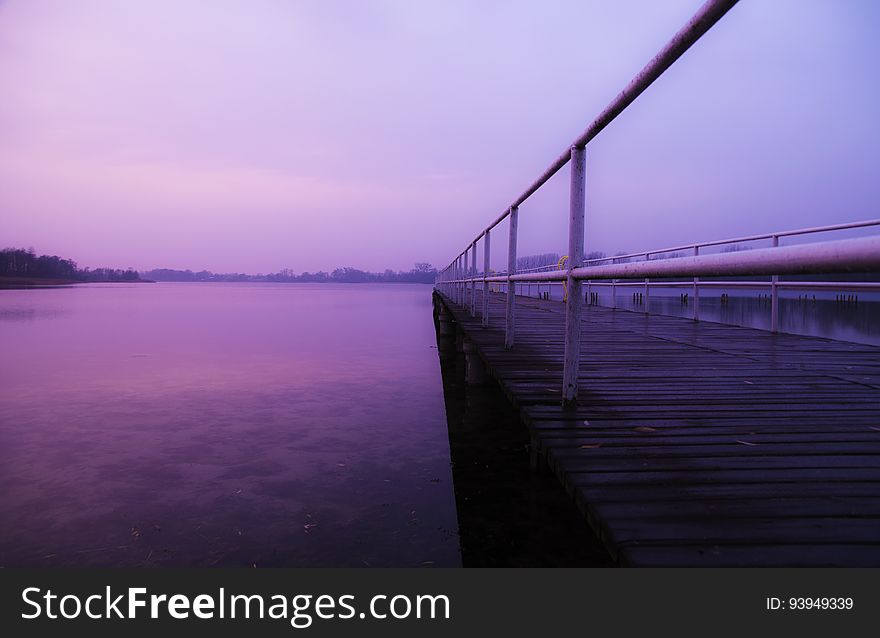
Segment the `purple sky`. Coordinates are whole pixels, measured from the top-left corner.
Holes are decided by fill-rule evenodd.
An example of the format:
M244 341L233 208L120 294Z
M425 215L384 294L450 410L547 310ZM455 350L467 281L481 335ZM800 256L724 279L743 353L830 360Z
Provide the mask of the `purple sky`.
M219 271L319 270L347 264L366 269L409 269L416 260L444 265L548 166L702 3L698 0L635 1L331 2L149 0L0 0L0 244L68 256L87 266L203 268ZM710 239L880 216L880 81L880 3L867 0L744 0L588 148L587 250L632 251ZM566 249L566 169L521 209L520 255ZM495 240L496 260L503 262L505 241Z

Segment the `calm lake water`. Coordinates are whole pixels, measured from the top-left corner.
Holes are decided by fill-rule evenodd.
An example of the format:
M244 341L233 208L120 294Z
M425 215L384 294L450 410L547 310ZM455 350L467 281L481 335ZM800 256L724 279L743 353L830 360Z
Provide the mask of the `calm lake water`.
M431 310L431 287L423 285L161 284L94 284L43 290L0 291L0 566L176 565L271 566L459 566L459 538L442 383Z

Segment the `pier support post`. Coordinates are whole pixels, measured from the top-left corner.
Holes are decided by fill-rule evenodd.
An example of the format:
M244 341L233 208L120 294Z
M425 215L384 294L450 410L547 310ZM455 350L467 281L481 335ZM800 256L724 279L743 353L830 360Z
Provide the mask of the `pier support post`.
M515 318L515 283L510 279L516 272L517 236L518 214L518 207L515 206L510 209L509 222L508 274L505 334L505 349L511 349L514 344Z
M455 324L452 316L446 308L442 307L440 310L438 318L438 330L440 336L453 336L455 333Z
M487 381L487 374L485 365L477 352L473 342L469 339L465 339L463 343L463 351L465 355L465 380L468 385L484 385Z
M778 284L779 279L778 275L773 275L771 279L771 332L776 333L778 332ZM774 248L779 246L779 238L777 234L772 237L772 245Z
M572 270L581 266L583 259L585 204L585 147L572 146L571 152L569 235L569 253L567 284L568 292L565 309L565 336L562 398L564 406L570 406L576 403L577 397L579 366L580 360L580 343L581 313L583 298L581 282L571 276Z
M488 229L484 235L484 272L482 308L482 327L486 328L489 324L489 283L486 279L489 277L490 265L490 232Z
M456 352L460 353L465 352L464 345L466 338L464 332L460 327L456 325L455 336L455 344Z

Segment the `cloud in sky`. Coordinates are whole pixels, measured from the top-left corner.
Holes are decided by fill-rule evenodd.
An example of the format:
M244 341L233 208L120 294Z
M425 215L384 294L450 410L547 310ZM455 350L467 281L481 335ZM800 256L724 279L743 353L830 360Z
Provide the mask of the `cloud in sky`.
M598 2L323 2L155 0L151 2L7 0L0 11L0 242L74 257L84 265L191 267L227 271L313 270L347 264L370 269L407 268L416 260L443 264L533 181L700 5L693 0ZM591 146L588 155L588 250L637 250L718 237L878 216L880 149L880 89L873 79L880 54L880 6L865 0L742 2ZM564 250L567 172L522 208L522 253Z

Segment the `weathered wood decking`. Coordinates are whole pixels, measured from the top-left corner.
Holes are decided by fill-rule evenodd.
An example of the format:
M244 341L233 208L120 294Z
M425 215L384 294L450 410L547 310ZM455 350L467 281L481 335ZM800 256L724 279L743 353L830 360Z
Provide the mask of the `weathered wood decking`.
M564 322L563 303L518 297L515 349L504 350L504 296L493 293L490 297L490 328L482 328L478 316L438 295L510 399L520 409L538 455L557 476L619 563L639 566L744 565L880 566L880 348L876 347L633 312L585 305L578 408L567 412L560 405Z

